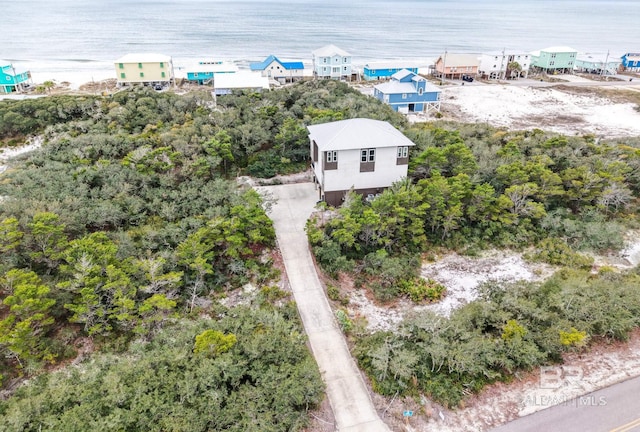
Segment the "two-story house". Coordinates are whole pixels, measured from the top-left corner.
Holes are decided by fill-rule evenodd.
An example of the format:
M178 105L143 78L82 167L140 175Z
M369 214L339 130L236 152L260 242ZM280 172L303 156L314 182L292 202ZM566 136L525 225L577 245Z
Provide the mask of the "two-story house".
M334 45L328 45L312 52L313 73L315 78L332 79L341 79L350 80L352 73L352 55Z
M576 71L601 75L616 75L621 63L621 59L613 56L603 55L584 54L576 56L575 67L574 67Z
M219 61L203 61L195 65L191 65L186 68L187 81L195 82L201 85L214 83L216 75L236 73L240 69L234 64L229 62Z
M556 74L557 73L565 74L566 73L572 73L575 65L577 54L577 50L564 46L559 46L557 47L550 47L537 51L531 52L531 67L543 72Z
M474 54L465 54L449 53L445 52L444 54L439 56L435 63L434 67L436 76L454 79L461 79L465 75L473 77L477 76L479 66L478 55Z
M280 82L292 82L303 78L304 65L302 61L288 62L283 62L273 55L269 55L263 62L258 62L250 63L250 67L251 71L256 71L261 73L265 77L271 78Z
M0 66L0 93L10 93L21 90L31 81L31 75L29 71L16 72L15 67L11 64L3 66Z
M390 105L394 110L403 113L440 111L440 90L435 86L430 83L424 78L411 71L404 69L392 75L391 80L387 82L379 84L374 87L374 97L385 103Z
M362 118L357 118L309 126L310 148L314 181L319 191L319 199L333 206L340 206L347 192L352 189L364 196L379 194L387 187L407 176L409 147L414 146L413 142L387 122Z
M171 83L174 79L174 71L172 57L159 54L144 53L142 54L128 54L116 60L115 65L116 76L118 84L138 84Z
M510 52L506 51L497 52L483 53L479 60L478 75L491 79L510 79L527 78L531 61L531 57L529 53L514 51Z

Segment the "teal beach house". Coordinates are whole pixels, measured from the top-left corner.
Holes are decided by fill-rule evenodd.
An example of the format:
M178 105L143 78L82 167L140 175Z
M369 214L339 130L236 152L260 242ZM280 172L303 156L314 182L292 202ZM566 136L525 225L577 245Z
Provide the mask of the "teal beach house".
M17 72L13 65L9 64L9 65L0 66L0 93L11 93L22 90L30 84L31 79L31 75L29 71Z
M541 72L556 74L572 73L575 66L577 54L577 50L564 46L560 46L556 47L551 47L532 52L531 55L531 67Z

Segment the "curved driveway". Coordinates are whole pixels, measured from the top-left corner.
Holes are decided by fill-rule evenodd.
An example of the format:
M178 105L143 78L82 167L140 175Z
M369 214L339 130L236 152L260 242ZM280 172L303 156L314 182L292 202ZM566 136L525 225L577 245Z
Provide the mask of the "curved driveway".
M272 209L270 216L274 223L278 244L282 254L287 274L312 351L326 385L328 398L334 413L337 430L343 432L389 432L389 428L381 421L373 405L361 374L349 352L345 339L337 324L316 272L308 246L308 242L304 229L306 221L314 209L318 195L313 183L255 187L261 193L267 192L277 200Z

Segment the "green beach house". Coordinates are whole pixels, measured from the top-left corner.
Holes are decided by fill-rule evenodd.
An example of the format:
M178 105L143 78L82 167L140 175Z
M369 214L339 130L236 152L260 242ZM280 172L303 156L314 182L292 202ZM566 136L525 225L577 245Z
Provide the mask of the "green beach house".
M17 72L13 65L9 64L9 65L0 66L0 93L10 93L23 90L30 81L31 79L31 75L29 71Z
M577 50L564 46L558 46L556 47L551 47L531 52L531 68L547 73L555 74L572 73L575 65L577 54Z

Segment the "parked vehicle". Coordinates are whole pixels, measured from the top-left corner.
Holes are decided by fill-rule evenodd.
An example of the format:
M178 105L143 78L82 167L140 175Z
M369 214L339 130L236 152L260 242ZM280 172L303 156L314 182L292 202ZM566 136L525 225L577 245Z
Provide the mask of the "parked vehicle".
M462 75L462 80L466 82L473 82L474 80L474 78L472 76L468 75Z

